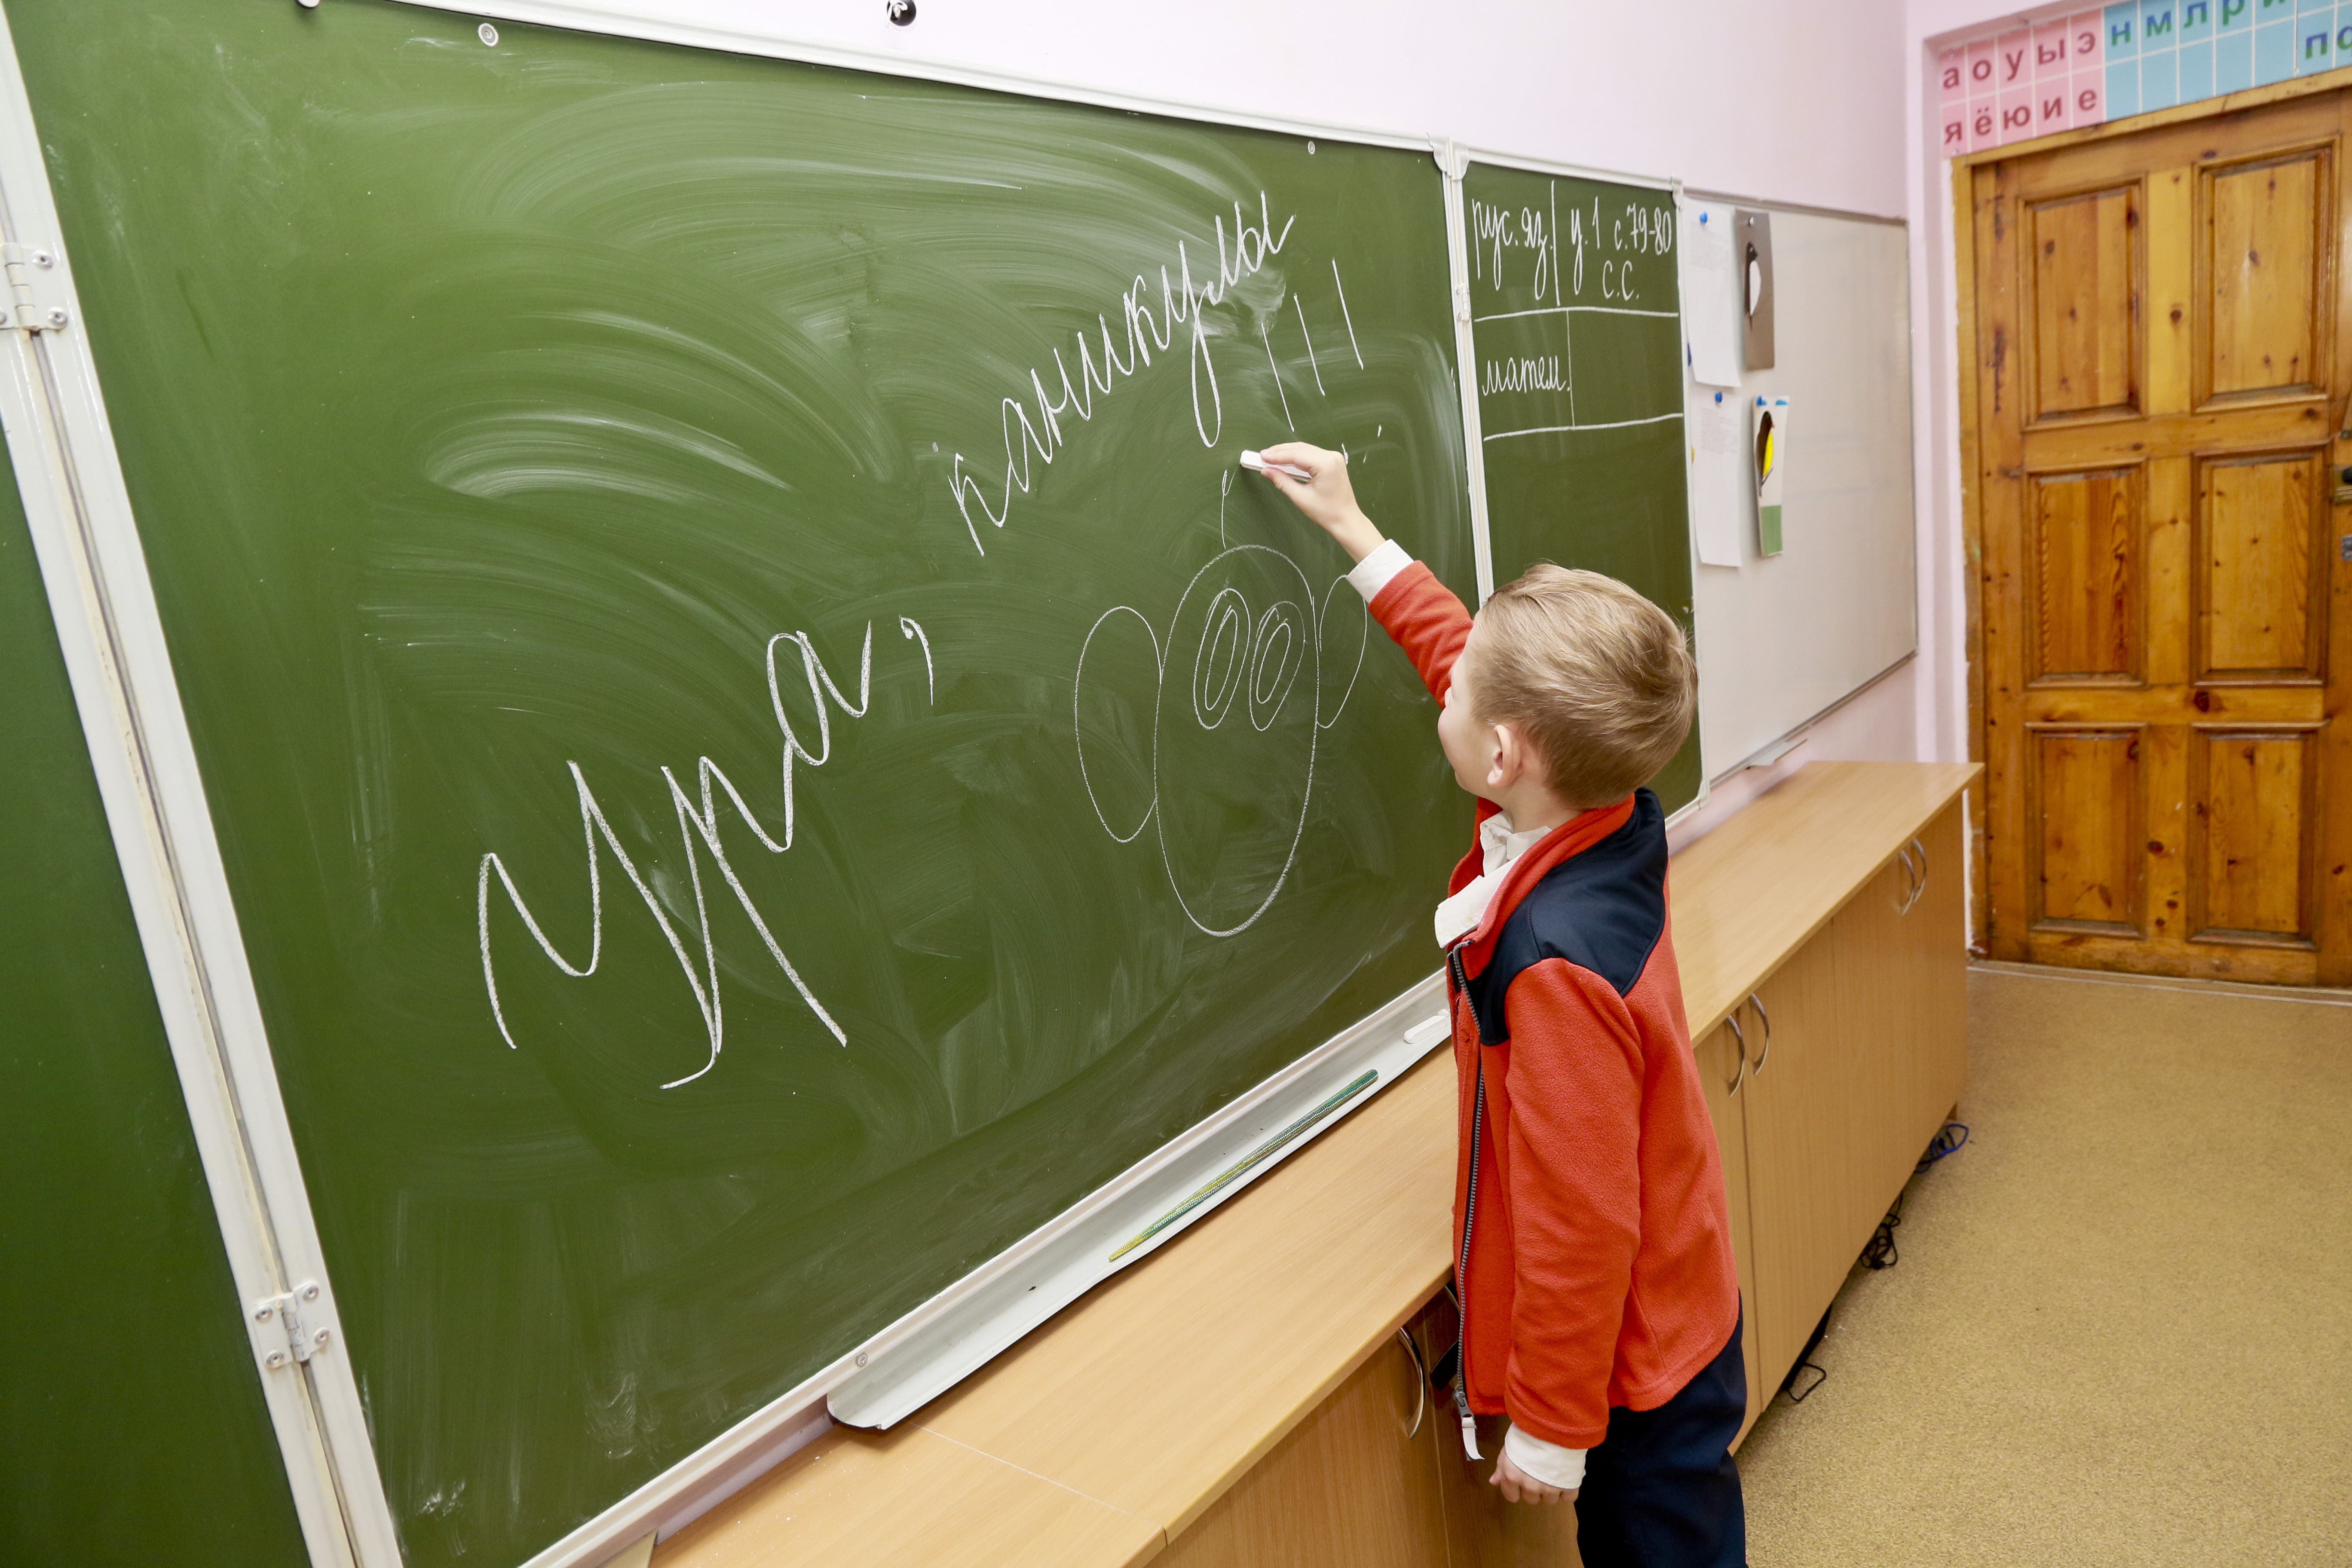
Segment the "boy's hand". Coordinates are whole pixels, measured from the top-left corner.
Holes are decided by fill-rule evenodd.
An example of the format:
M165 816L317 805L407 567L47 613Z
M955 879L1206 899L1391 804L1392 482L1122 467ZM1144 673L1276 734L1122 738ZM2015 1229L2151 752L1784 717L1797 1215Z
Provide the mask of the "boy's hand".
M1489 1483L1499 1488L1507 1500L1517 1503L1556 1503L1574 1500L1578 1491L1552 1487L1536 1479L1517 1467L1507 1453L1499 1456Z
M1381 533L1361 510L1354 496L1343 455L1301 442L1290 442L1265 448L1261 455L1268 464L1285 463L1308 470L1314 477L1311 481L1300 481L1269 466L1263 475L1292 500L1307 517L1328 532L1354 561L1360 562L1385 541Z

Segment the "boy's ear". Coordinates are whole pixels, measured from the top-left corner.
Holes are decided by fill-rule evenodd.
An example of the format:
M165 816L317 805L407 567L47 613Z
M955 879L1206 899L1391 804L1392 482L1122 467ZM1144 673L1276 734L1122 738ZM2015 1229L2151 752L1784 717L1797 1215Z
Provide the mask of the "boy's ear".
M1489 770L1488 782L1493 787L1507 788L1517 782L1525 770L1529 755L1526 736L1509 722L1499 722L1492 727L1496 739L1496 751Z

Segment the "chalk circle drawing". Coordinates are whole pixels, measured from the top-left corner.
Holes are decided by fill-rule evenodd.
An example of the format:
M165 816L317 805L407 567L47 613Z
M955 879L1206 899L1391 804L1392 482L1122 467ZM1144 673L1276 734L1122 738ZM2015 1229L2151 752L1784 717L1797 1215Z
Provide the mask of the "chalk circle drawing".
M1082 645L1074 685L1073 719L1080 773L1098 821L1114 842L1133 843L1151 827L1169 885L1187 920L1208 936L1233 937L1256 922L1278 896L1295 863L1311 803L1320 733L1337 722L1353 691L1368 640L1368 615L1340 576L1318 595L1295 560L1270 546L1240 543L1223 550L1192 576L1162 632L1135 605L1116 605L1097 618ZM1335 592L1357 605L1353 650L1328 648ZM1151 712L1147 756L1106 752L1139 739L1140 725L1119 723L1121 700ZM1132 687L1149 684L1148 703Z

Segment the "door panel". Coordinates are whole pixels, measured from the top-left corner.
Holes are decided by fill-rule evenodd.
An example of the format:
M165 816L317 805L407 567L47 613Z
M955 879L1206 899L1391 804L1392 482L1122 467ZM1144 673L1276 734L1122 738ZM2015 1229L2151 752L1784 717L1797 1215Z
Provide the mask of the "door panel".
M2352 96L2340 90L1983 163L1967 170L1974 345L1969 485L1982 543L1979 605L1987 772L1986 879L1990 951L2000 958L2293 983L2352 984L2352 735L2345 734L2352 569L2337 547L2352 521L2335 483L2352 449L2336 437L2352 374L2338 321L2352 306L2340 163Z
M2142 679L2142 470L2137 468L2033 476L2031 482L2035 584L2035 680L2138 679Z
M2305 393L2320 385L2328 225L2322 216L2332 192L2332 147L2321 146L2274 158L2202 171L2202 205L2207 214L2209 312L2207 377L2208 398Z
M2198 903L2195 941L2271 941L2309 946L2311 942L2306 906L2306 869L2312 861L2313 794L2317 750L2312 730L2233 731L2199 727L2193 731L2191 777L2198 793L2194 805Z
M2135 411L2138 405L2138 338L2133 327L2141 274L2138 187L2135 184L2074 195L2032 207L2034 332L2030 350L2034 369L2035 409L2040 418Z
M2316 680L2321 637L2316 611L2325 595L2314 592L2319 533L2324 525L2324 459L2317 450L2229 458L2202 464L2194 547L2198 583L2199 679L2205 681Z
M2033 731L2029 789L2035 796L2036 848L2039 858L2037 929L2077 928L2117 935L2137 935L2140 930L2143 858L2139 817L2139 728L2106 730L2037 729Z

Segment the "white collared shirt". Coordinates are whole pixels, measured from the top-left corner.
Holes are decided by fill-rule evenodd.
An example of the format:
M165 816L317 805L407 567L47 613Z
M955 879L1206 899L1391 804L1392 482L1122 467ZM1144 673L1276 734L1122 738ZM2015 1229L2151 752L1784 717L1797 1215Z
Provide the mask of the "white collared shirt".
M1493 899L1507 878L1509 868L1517 858L1551 831L1549 826L1523 830L1515 829L1507 813L1496 811L1479 825L1479 839L1483 858L1483 873L1469 884L1437 905L1433 919L1437 945L1444 949L1477 928Z

